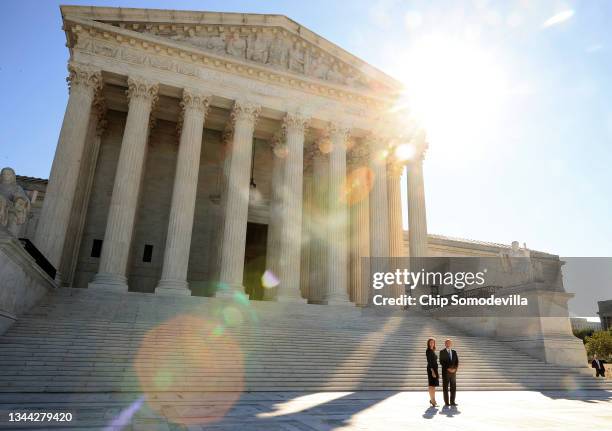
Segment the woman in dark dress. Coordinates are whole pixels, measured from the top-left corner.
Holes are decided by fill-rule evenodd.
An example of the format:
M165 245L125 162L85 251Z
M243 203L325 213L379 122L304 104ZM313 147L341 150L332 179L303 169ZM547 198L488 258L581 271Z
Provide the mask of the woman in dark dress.
M431 338L427 342L427 348L426 352L427 364L428 388L430 397L430 403L433 407L437 407L437 404L435 400L435 388L439 385L439 381L438 364L436 352L435 339Z

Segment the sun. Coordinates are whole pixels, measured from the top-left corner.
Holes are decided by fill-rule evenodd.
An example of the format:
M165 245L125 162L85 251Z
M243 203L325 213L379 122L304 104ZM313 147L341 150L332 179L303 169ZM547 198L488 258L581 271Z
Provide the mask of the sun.
M405 90L398 102L397 110L405 109L407 113L421 123L427 132L428 141L432 150L443 151L449 160L465 157L466 150L477 152L482 140L482 132L493 124L508 93L508 88L506 71L498 54L494 51L487 49L476 40L461 40L449 35L436 34L424 37L414 43L397 59L398 63L394 74L402 80Z

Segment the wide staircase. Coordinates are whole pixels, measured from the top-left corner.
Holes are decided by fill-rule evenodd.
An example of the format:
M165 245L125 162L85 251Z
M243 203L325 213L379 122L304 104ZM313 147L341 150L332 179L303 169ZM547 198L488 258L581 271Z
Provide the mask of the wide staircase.
M351 307L249 301L240 294L231 299L188 297L161 297L141 293L111 294L75 289L57 289L0 337L0 392L18 393L67 392L129 392L133 393L209 391L299 391L424 390L427 385L425 358L426 339L437 338L439 349L445 338L452 338L460 359L458 382L462 390L497 390L612 389L612 384L597 380L586 373L547 364L496 341L467 335L434 319L414 314L381 315Z

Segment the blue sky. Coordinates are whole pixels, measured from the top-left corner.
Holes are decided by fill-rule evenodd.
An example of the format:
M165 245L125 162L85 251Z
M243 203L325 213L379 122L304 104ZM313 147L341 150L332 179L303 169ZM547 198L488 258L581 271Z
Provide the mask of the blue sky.
M506 243L517 240L529 247L565 256L612 256L612 227L610 223L612 188L612 30L612 2L506 1L308 1L105 1L69 2L75 4L284 14L405 83L414 111L430 127L430 147L424 164L429 232ZM4 21L0 31L4 43L0 75L2 131L0 145L0 164L13 166L19 174L41 177L48 177L67 98L65 78L68 55L57 1L2 1L0 8Z

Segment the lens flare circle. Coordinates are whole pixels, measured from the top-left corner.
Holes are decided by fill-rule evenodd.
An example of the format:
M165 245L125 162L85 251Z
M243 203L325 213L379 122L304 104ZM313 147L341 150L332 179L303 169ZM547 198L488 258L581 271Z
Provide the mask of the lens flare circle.
M277 286L281 283L279 279L272 271L268 269L264 273L261 278L261 283L264 288L272 288Z
M347 176L345 181L341 189L341 194L340 198L342 202L353 205L361 201L368 196L372 188L374 180L374 172L368 167L362 166L352 170Z
M238 398L244 389L244 361L243 352L229 330L220 331L218 322L212 322L195 315L180 315L153 328L144 336L133 364L141 389L150 408L174 423L191 425L214 422L222 419ZM176 393L198 391L199 400L205 402L207 397L214 401L214 393L221 390L228 396L227 403L218 406L212 411L207 411L205 418L195 407L176 405L169 407L156 401L157 395L162 392ZM239 310L226 307L223 311L226 323L236 324L236 319L243 319Z

